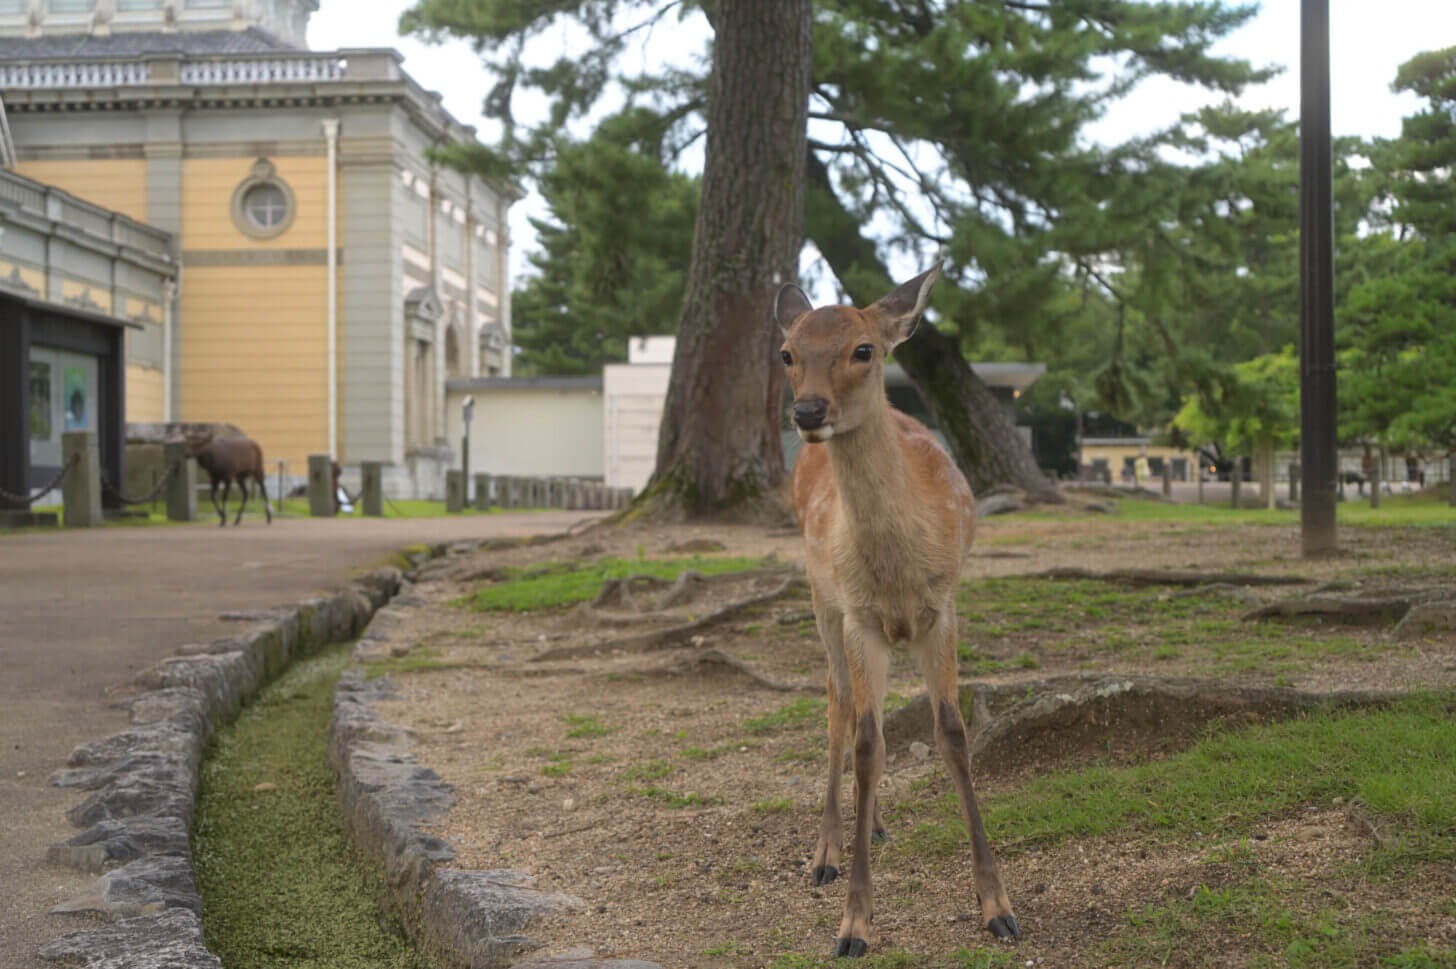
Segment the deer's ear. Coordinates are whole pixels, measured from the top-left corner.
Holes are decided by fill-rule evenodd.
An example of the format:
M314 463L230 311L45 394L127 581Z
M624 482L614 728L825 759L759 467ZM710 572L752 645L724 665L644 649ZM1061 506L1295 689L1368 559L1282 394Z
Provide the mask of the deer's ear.
M799 286L789 283L781 287L776 297L774 307L774 316L780 328L786 331L797 318L813 309L811 302Z
M885 338L891 346L897 345L911 336L920 317L927 306L931 288L940 275L941 266L939 262L932 268L897 287L870 307L865 312L875 318Z

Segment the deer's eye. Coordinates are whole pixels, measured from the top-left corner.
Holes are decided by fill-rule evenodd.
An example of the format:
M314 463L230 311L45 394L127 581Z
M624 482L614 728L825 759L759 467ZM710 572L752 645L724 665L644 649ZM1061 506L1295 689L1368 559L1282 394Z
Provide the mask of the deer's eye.
M854 360L859 361L868 361L872 359L873 353L873 346L869 344L861 344L855 348L852 355Z
M781 357L785 366L792 366L793 360L791 353L786 350L781 351Z

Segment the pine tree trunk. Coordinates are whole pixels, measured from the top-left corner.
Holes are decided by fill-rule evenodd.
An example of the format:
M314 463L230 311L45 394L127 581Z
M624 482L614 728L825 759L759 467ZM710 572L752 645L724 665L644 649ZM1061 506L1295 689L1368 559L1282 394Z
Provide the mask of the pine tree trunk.
M1036 463L1030 447L1021 437L1001 403L966 362L955 339L922 322L913 337L895 349L894 358L905 369L949 445L951 454L977 494L983 494L999 485L1014 485L1038 501L1061 502L1061 496ZM826 259L856 305L868 305L894 285L873 244L861 234L861 226L836 197L825 165L810 152L807 162L808 188L807 234Z
M659 438L656 471L633 512L662 520L715 516L755 519L782 517L786 510L780 486L784 477L781 429L785 377L777 356L781 338L771 311L778 284L795 278L803 236L803 185L811 53L811 0L740 0L712 9L715 39L707 109L708 130L702 188L689 274Z

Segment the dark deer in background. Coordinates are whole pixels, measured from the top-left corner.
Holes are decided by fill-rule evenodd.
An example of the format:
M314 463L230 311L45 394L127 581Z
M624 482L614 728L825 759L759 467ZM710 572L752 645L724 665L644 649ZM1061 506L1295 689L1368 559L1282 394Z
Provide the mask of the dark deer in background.
M226 526L226 505L229 499L232 483L236 480L242 493L242 502L233 525L239 525L248 497L248 478L256 480L261 495L268 524L271 524L271 511L266 490L262 450L257 443L245 437L219 439L208 435L187 437L187 452L209 476L211 481L211 500L220 517L220 526ZM218 502L217 491L220 481L224 486L222 502Z

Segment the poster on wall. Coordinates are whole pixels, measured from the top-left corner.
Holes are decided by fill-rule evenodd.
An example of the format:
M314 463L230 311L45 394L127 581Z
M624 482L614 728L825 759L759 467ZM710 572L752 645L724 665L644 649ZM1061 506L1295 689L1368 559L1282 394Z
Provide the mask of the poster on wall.
M34 440L48 441L52 436L51 383L51 364L43 362L29 361L30 437Z
M66 431L87 430L87 391L86 371L83 367L64 367L64 395L65 413L64 426Z

